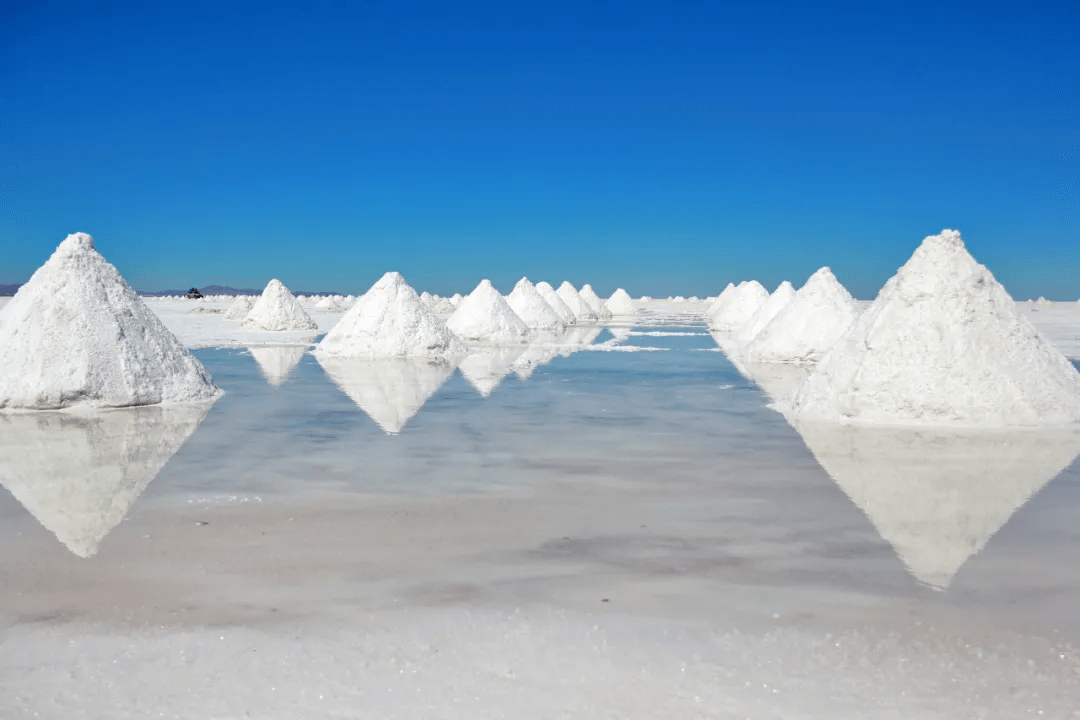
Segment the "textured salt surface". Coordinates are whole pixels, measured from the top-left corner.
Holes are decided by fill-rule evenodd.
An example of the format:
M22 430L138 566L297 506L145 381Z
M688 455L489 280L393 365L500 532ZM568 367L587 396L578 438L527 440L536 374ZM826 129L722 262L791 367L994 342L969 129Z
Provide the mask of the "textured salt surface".
M58 409L76 406L117 407L155 404L163 402L195 402L213 399L219 392L201 363L190 354L122 278L116 269L95 250L91 236L81 233L69 235L0 313L0 409Z
M574 286L565 280L556 291L559 296L574 315L574 317L578 322L589 323L595 322L599 319L596 314L592 309L580 296Z
M909 260L883 288L877 298L824 357L794 398L792 412L800 418L872 424L985 426L992 427L1068 424L1080 422L1080 373L1032 327L994 276L968 254L958 232L949 230L926 238Z
M289 331L318 329L318 325L312 319L293 295L278 279L272 279L268 284L241 325L246 329L266 331Z
M463 299L447 322L447 326L459 337L468 342L496 345L507 344L520 344L529 342L533 334L525 323L511 308L489 281L485 279L479 283L472 293Z
M561 317L539 293L527 278L521 278L506 299L509 306L525 323L530 329L555 332L561 332L567 328Z
M407 357L450 358L462 355L465 349L455 335L421 300L398 272L388 272L349 310L317 346L315 352L319 355L347 358L374 357Z
M748 360L765 362L792 363L816 362L835 345L837 341L852 324L860 312L854 300L828 268L822 268L811 276L791 301L755 337L744 351Z

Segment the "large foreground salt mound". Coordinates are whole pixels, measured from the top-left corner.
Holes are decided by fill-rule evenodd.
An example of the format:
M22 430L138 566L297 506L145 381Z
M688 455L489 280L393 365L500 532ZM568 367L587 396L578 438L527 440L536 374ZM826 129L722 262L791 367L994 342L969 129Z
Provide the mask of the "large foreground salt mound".
M535 285L535 289L560 317L566 325L576 324L577 319L573 311L563 300L551 285L545 281L541 281Z
M783 309L795 297L795 290L789 281L783 281L768 299L736 333L736 340L739 345L744 347L752 341Z
M823 267L813 274L795 296L756 336L744 350L747 360L776 363L795 363L816 362L831 349L858 316L859 310L854 299L837 280L829 268Z
M583 300L574 286L567 281L564 281L557 290L558 295L574 314L576 320L580 322L594 322L599 319L591 307Z
M605 303L606 308L610 311L613 316L631 317L635 315L637 311L637 307L629 294L622 288L618 288Z
M318 325L311 318L291 292L278 279L272 279L262 293L243 322L242 327L253 330L276 331L311 330L318 329Z
M743 281L738 286L730 287L723 292L709 310L707 320L710 328L719 331L734 331L745 325L769 298L769 292L757 281Z
M412 357L445 358L461 355L466 351L458 339L421 299L398 272L388 272L370 288L326 335L316 348L316 355L348 358L369 357Z
M116 269L95 250L91 235L77 233L67 236L50 258L0 311L0 408L58 409L76 405L116 407L209 400L220 394L203 365L190 354L122 278Z
M595 292L590 284L584 284L579 292L580 297L596 314L599 320L610 320L613 314L606 306L604 302Z
M986 268L976 262L966 250L958 232L946 229L940 235L927 237L906 264L885 285L874 302L829 351L793 399L792 413L799 418L870 424L990 426L1026 426L1080 423L1080 373L1020 314L1014 301Z
M496 345L526 343L531 339L532 333L526 324L511 308L489 281L485 279L481 281L471 294L462 299L454 313L447 321L447 326L459 337L467 341L485 343Z
M530 329L547 331L562 332L566 326L561 317L539 293L529 280L523 277L518 282L506 299L509 306L525 323Z
M225 319L243 321L250 312L256 302L256 298L252 296L242 295L237 297L224 314Z

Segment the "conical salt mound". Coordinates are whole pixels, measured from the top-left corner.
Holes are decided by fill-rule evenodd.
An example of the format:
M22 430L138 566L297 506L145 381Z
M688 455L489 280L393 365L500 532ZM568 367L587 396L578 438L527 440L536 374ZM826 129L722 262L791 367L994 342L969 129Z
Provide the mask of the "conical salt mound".
M605 303L606 308L610 311L613 316L624 317L631 317L636 315L637 307L630 295L623 288L618 288Z
M532 333L526 324L512 309L488 280L482 280L473 292L464 298L448 320L447 325L457 336L466 341L496 345L525 343L532 339Z
M332 381L364 412L388 434L397 434L454 371L456 360L415 357L362 359L354 358L347 359L316 354L317 360Z
M757 334L744 351L748 360L773 363L806 363L819 361L836 343L839 338L853 323L860 313L854 299L837 280L829 268L825 267L814 273L786 306Z
M595 322L599 319L596 314L580 296L577 290L568 281L564 281L557 290L559 296L574 314L577 321L586 323Z
M1072 424L1080 422L1080 373L1024 317L1003 287L967 252L958 232L948 230L925 239L908 262L887 282L876 299L823 358L794 399L792 411L799 418L870 424L1004 427Z
M794 297L796 293L789 281L783 281L768 299L737 332L735 338L740 347L744 347L752 341L790 302Z
M307 347L293 346L284 346L280 347L249 347L249 351L258 364L262 374L269 384L275 387L282 385L303 357L307 351Z
M256 298L251 296L240 295L236 299L225 312L224 317L230 320L243 321L250 312L256 302Z
M315 303L314 307L321 310L333 312L342 310L343 309L341 304L337 298L333 296L325 296Z
M1073 462L1080 450L1080 437L1069 430L989 432L873 428L814 422L798 422L796 428L819 463L851 500L864 512L882 538L889 543L912 575L931 587L944 590L967 559L976 554L1026 501Z
M736 286L729 282L723 291L717 296L711 300L705 311L707 317L712 315L720 307L730 301L730 297L736 291Z
M208 400L220 394L203 365L191 355L105 259L96 251L90 234L78 233L69 235L0 312L0 408L59 409L77 405L116 407Z
M103 410L76 413L58 412L0 414L0 482L36 519L76 555L87 558L96 554L100 542L122 519L147 485L152 481L203 420L213 400L197 403Z
M348 358L359 357L407 357L448 358L464 354L465 349L457 338L447 327L421 300L399 273L388 272L370 288L327 334L314 350L316 355Z
M612 319L612 314L605 304L589 284L584 284L578 294L580 297L593 311L601 321Z
M530 281L526 278L522 278L515 286L513 290L506 299L509 306L525 323L530 328L536 330L562 332L566 326L562 319L537 291Z
M713 305L707 318L710 329L721 331L734 331L745 325L769 298L769 293L759 282L751 280L741 283L730 290L725 290Z
M273 279L268 284L241 326L248 329L271 331L317 330L318 326L311 318L291 292L278 279Z
M576 323L577 319L573 311L562 299L552 286L544 280L535 285L535 289L560 317L564 324L569 325Z
M525 353L525 347L498 347L496 348L479 348L463 359L458 368L464 378L485 398L490 396L505 376L513 370L516 362Z

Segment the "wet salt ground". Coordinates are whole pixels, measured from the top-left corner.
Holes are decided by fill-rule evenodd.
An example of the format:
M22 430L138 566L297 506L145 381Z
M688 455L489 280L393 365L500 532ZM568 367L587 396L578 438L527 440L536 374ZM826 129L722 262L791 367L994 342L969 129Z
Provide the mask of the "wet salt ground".
M1080 703L1075 606L1080 594L1080 464L1071 461L1019 507L939 591L923 582L879 532L883 517L857 507L753 383L739 375L708 335L631 335L623 343L667 349L657 353L578 352L540 367L527 381L510 374L486 399L455 372L397 435L386 435L306 354L281 386L271 388L246 350L196 351L226 393L89 559L75 556L8 494L0 492L0 612L6 628L0 654L0 717L122 717L297 717L1073 717ZM972 540L961 531L938 538L943 555ZM1008 467L989 444L985 472ZM702 327L671 327L664 331L704 333Z

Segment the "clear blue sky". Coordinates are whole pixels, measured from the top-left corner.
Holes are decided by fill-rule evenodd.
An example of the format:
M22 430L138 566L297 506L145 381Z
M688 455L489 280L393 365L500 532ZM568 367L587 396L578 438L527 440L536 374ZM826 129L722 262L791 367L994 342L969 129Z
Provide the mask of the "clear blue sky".
M0 283L24 281L70 231L90 231L100 249L137 289L152 290L213 283L260 287L273 276L296 288L362 292L387 269L400 270L417 289L464 292L486 276L507 292L518 277L593 284L605 296L620 284L634 294L713 294L733 279L802 283L815 268L827 264L858 297L872 297L924 236L948 227L961 229L971 251L1018 297L1080 298L1080 216L1077 145L1080 104L1080 3L997 3L555 2L212 2L64 3L8 0L0 19Z

